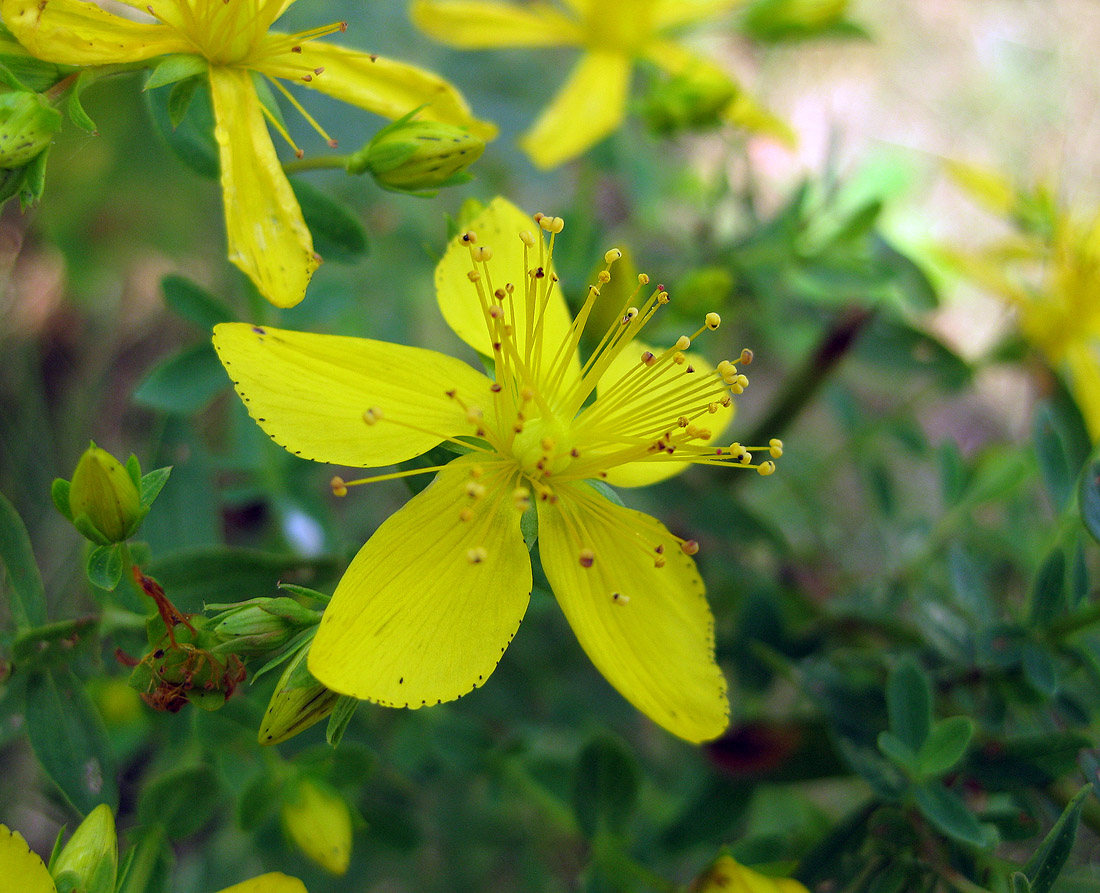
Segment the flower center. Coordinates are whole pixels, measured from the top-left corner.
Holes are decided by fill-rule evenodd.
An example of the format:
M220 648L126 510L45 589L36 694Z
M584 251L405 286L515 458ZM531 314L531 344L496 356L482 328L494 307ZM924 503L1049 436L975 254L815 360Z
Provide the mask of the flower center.
M640 53L653 38L653 0L619 0L609 12L604 5L593 3L585 18L588 46L594 50L625 52L634 55Z
M552 417L534 419L525 426L521 432L517 433L512 444L511 451L523 473L539 479L558 474L566 470L579 453L572 444L568 428Z

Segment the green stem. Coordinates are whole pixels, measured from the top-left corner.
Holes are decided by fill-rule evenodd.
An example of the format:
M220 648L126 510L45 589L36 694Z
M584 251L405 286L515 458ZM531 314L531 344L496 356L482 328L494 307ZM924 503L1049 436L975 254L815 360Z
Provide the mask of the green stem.
M631 875L652 889L665 893L682 893L682 887L653 872L626 853L618 839L600 836L593 843L593 850L599 862Z
M556 796L531 776L520 762L514 759L509 759L504 763L502 770L504 777L544 814L559 831L570 836L578 836L580 832L573 815L573 811Z
M873 319L876 311L863 307L848 307L826 331L814 351L808 356L803 364L787 381L770 411L742 442L750 444L767 443L771 438L780 437L801 412L813 399L851 349L860 334Z
M66 76L43 93L44 98L49 102L55 105L74 89L78 82L82 82L82 90L100 80L125 73L149 68L150 64L147 60L138 62L117 64L81 69Z
M328 156L322 156L286 162L282 165L284 171L287 175L323 169L345 169L351 156L345 155L332 155Z

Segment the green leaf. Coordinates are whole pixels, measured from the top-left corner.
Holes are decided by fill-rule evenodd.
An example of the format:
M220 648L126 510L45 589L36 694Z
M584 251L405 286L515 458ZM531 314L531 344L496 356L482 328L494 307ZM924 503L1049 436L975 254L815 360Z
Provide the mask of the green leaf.
M169 93L167 105L167 114L173 130L178 130L189 110L199 88L205 82L201 78L195 77L175 83Z
M4 73L4 82L15 89L28 89L34 92L43 92L60 80L65 76L66 69L56 64L37 59L25 53L21 55L0 53L0 68Z
M150 827L134 829L127 834L130 839L137 838L131 855L126 862L124 875L120 874L118 888L118 893L165 893L168 889L168 883L174 861L174 856L164 837L164 831L158 824Z
M116 775L111 746L101 719L83 685L70 671L48 670L32 677L27 684L26 729L34 753L43 770L79 812L84 816L98 804L105 803L113 809L117 809L118 795L115 781Z
M230 381L211 344L204 342L186 349L164 360L152 369L134 392L133 399L137 402L165 412L189 415L199 411L219 393L229 387Z
M1057 669L1053 658L1043 647L1033 642L1026 642L1021 646L1022 667L1025 677L1030 685L1038 692L1048 697L1052 697L1057 693L1058 685Z
M942 775L956 765L966 753L974 732L974 724L970 718L963 716L956 716L934 722L928 737L917 755L917 766L921 776L934 777Z
M917 807L933 826L946 835L960 842L984 849L989 846L989 842L978 820L967 808L959 796L937 782L930 782L915 788L915 799Z
M1079 495L1081 517L1085 527L1096 541L1100 543L1100 460L1089 461L1081 477Z
M89 580L94 586L107 591L114 591L121 579L124 568L123 553L123 543L114 543L109 545L99 546L88 554L85 565L85 571Z
M1025 874L1017 871L1012 874L1010 879L1011 887L1011 893L1031 893L1032 888L1030 882Z
M622 832L636 805L639 781L639 771L633 754L618 740L608 735L601 735L590 741L580 753L574 779L573 798L574 809L579 827L586 838L593 839L602 832L617 834Z
M1051 403L1045 401L1036 408L1033 423L1033 440L1041 474L1052 503L1058 511L1065 507L1073 491L1080 465L1075 463L1069 436L1065 431L1065 426Z
M215 179L219 173L218 149L213 134L214 125L212 105L208 88L200 78L193 81L181 81L168 90L150 90L143 93L158 131L169 147L187 166L204 177ZM193 91L182 118L173 122L173 102L178 105L189 90ZM195 88L184 86L192 83L197 84Z
M1024 870L1031 884L1031 893L1049 893L1066 863L1076 840L1081 813L1085 799L1091 791L1090 786L1086 785L1080 789L1067 806L1038 849L1029 860Z
M155 469L142 477L139 482L140 498L141 505L147 508L153 503L167 482L172 471L172 465Z
M323 192L298 178L291 178L290 183L300 205L303 216L313 237L315 251L327 262L348 263L356 262L367 254L368 244L366 232L355 213L345 205L335 200Z
M95 80L88 70L80 72L69 94L67 104L67 110L70 118L76 126L94 135L97 134L97 127L85 111L81 102L81 95L90 80Z
M282 782L265 771L247 782L238 797L238 821L242 829L247 832L256 830L274 813L279 801L279 793Z
M218 324L235 320L236 315L225 303L197 284L183 276L176 274L170 274L161 279L161 287L167 306L178 315L208 333Z
M8 584L11 590L10 609L16 626L19 631L46 624L47 616L44 589L27 532L22 520L10 502L0 493L0 561L7 575Z
M919 752L928 736L932 722L932 695L931 684L922 668L911 657L903 657L891 672L887 682L886 697L890 729L899 740L914 752Z
M160 63L156 65L147 80L144 89L148 90L176 83L183 80L197 77L206 73L209 68L209 63L201 56L189 54L174 54L163 57Z
M1066 604L1066 563L1064 553L1060 547L1055 547L1048 556L1037 574L1030 593L1029 612L1030 622L1040 627L1047 627L1064 611Z
M159 776L144 786L138 806L138 817L144 825L160 824L170 839L179 840L195 834L209 822L220 805L224 795L217 774L209 766L195 765L173 770Z
M350 696L341 696L337 701L326 728L326 742L334 748L338 746L359 704L358 699Z
M917 765L917 756L915 752L895 735L888 731L884 731L877 737L877 743L880 751L896 764L906 769L916 771Z
M69 481L61 478L57 478L52 482L51 489L51 500L61 515L71 522L72 520L70 502L69 498L71 486Z

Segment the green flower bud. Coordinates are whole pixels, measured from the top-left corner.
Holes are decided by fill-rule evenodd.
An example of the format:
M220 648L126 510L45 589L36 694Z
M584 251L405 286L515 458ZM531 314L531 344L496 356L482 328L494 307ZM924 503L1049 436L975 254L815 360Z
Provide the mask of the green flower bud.
M758 0L745 12L742 22L742 30L752 38L766 42L801 39L814 36L842 24L848 7L848 0Z
M302 631L318 624L321 617L321 613L304 607L291 597L265 598L254 599L234 605L211 605L207 607L223 611L211 618L214 633L225 644L220 647L242 656L261 656L281 648Z
M307 857L336 876L345 874L349 866L352 843L352 816L347 802L331 787L317 780L303 776L288 786L281 812L282 822L288 836Z
M68 506L72 522L86 537L102 545L124 541L134 534L148 511L141 503L139 490L127 470L109 453L99 448L92 442L81 458L75 470L68 492Z
M38 94L24 91L13 91L0 94L0 168L11 169L24 167L49 146L62 123L62 114Z
M331 714L335 708L341 696L325 687L309 673L307 663L309 644L299 650L289 662L271 698L260 726L258 740L261 745L273 745L288 740Z
M418 193L433 193L442 187L462 182L470 178L464 171L482 155L485 145L481 139L457 126L430 121L413 121L406 116L383 129L362 149L350 156L347 165L348 172L355 174L369 172L380 186L391 191Z
M55 861L52 870L59 893L78 891L82 893L114 893L118 863L118 849L115 822L112 812L105 803L92 810L76 830Z
M699 130L717 127L721 120L721 114L737 94L737 87L722 71L710 65L697 65L681 74L659 81L645 98L642 109L644 117L651 130L661 135L668 135L687 130Z

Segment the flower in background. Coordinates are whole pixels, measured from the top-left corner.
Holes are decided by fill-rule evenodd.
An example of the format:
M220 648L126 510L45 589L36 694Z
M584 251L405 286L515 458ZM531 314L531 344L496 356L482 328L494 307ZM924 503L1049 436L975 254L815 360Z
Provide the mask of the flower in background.
M1083 416L1093 441L1100 441L1100 235L1100 213L1082 215L1058 207L1048 190L1040 187L1030 194L1018 192L1009 181L990 171L963 164L951 164L948 169L953 179L984 207L1007 220L1017 232L970 254L943 248L946 257L966 275L1014 309L1022 336L1041 352L1052 368L1066 374L1068 386Z
M458 698L485 683L517 630L528 605L532 576L528 552L535 518L543 568L564 614L596 667L636 707L671 732L695 743L719 736L728 723L727 685L714 659L713 622L693 556L699 545L671 534L661 523L610 498L604 483L633 488L669 478L693 464L774 471L770 458L758 463L742 445L715 446L733 415L733 398L749 381L728 359L713 367L689 350L694 338L721 325L717 313L708 313L700 329L664 349L646 346L637 336L670 297L643 274L586 363L578 357L585 326L621 252L612 249L575 319L571 319L551 263L555 236L563 228L561 218L531 217L498 198L452 241L436 270L437 299L455 333L493 362L495 379L439 352L372 340L295 332L231 322L215 328L214 345L250 414L274 441L302 458L357 467L397 464L445 443L461 454L446 464L351 481L333 478L336 495L357 484L437 471L436 480L378 528L350 565L324 614L307 661L314 677L331 690L388 706L416 708ZM782 445L775 440L762 450L778 457Z
M728 855L721 855L708 870L689 887L689 893L808 893L807 887L797 881L785 878L776 878L764 875L742 865Z
M461 95L446 81L419 68L316 40L346 28L344 21L291 35L268 29L295 0L251 0L242 3L219 0L161 0L131 5L151 13L157 22L138 22L106 11L84 0L0 0L3 22L28 51L41 60L73 65L106 65L168 57L154 73L148 86L159 86L197 75L208 75L213 104L230 260L251 278L261 293L272 303L286 308L299 302L319 261L298 203L281 166L267 128L268 122L294 147L279 118L261 101L255 77L268 79L326 140L333 142L280 81L289 79L393 120L423 105L425 117L466 127L481 138L492 138L495 128L473 118Z
M695 54L678 35L681 28L714 19L740 4L740 0L566 0L564 10L545 2L521 5L493 0L415 0L411 15L419 28L437 40L464 49L571 46L583 48L583 54L560 91L531 128L521 137L521 146L539 168L551 168L582 154L620 126L627 106L631 76L636 62L648 60L673 79L724 83L730 86L721 115L735 124L790 140L790 130L751 101L714 63Z

